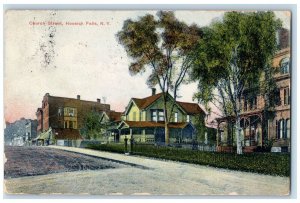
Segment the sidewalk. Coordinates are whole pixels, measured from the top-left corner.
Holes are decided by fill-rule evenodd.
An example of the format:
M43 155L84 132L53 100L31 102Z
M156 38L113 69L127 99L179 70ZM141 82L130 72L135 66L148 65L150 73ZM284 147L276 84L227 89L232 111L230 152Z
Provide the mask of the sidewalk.
M181 162L177 162L168 160L161 160L152 158L144 157L133 155L129 155L114 153L89 149L83 148L70 147L58 146L51 145L46 147L48 147L64 150L72 152L80 153L84 154L103 158L119 162L123 162L139 166L143 166L149 168L157 167L161 166L163 162L166 162L168 165L173 163L174 164L181 164ZM206 169L206 166L202 166L205 167ZM195 164L190 164L193 165Z

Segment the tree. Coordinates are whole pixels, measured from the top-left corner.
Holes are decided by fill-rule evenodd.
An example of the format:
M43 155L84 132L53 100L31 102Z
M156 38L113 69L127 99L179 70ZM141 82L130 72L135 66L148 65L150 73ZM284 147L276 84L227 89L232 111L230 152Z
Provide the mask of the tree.
M199 100L206 104L212 102L221 109L224 116L233 116L235 119L235 124L237 143L237 154L242 154L240 117L241 111L241 99L246 90L253 95L260 91L262 86L261 79L265 72L269 69L272 59L277 49L276 40L276 32L281 24L279 20L276 20L273 12L229 12L224 15L223 20L212 23L210 26L203 28L203 36L195 50L196 56L194 61L192 75L194 80L198 81L198 91L195 95Z
M124 22L122 30L116 34L120 44L124 46L129 57L131 58L132 62L129 66L129 70L132 75L145 72L149 68L151 72L146 83L151 87L158 85L163 94L165 129L165 141L167 145L169 142L169 129L168 125L171 119L174 106L178 95L177 93L181 84L186 80L187 73L191 66L192 62L191 51L200 38L201 32L200 28L193 24L189 26L175 18L174 13L167 11L160 11L157 13L158 19L157 21L153 15L147 14L141 17L136 21L129 19ZM168 101L174 102L173 103L172 107L168 113L167 105ZM169 98L168 94L172 92L174 100Z
M86 139L97 139L101 137L101 130L102 130L104 126L100 123L100 118L101 118L99 113L92 111L87 113L86 114L84 120L84 126L82 130L81 128L81 133L84 134Z

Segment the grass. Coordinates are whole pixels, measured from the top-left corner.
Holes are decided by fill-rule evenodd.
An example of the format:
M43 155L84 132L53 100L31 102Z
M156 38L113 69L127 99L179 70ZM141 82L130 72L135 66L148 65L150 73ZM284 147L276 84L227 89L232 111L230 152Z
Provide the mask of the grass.
M132 154L163 159L183 162L204 165L227 169L243 171L252 172L271 175L286 176L290 176L290 153L250 153L246 154L238 155L234 153L230 153L210 152L198 151L187 149L169 147L140 144L134 146ZM99 144L97 145L88 145L87 148L104 151L119 153L124 153L124 144ZM128 150L130 150L130 146L128 146Z

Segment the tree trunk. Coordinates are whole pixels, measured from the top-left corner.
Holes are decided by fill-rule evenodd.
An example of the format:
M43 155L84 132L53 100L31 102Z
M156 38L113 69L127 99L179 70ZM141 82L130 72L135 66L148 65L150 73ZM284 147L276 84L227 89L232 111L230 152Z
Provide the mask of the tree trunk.
M243 153L242 148L242 144L241 132L240 121L241 121L240 114L240 103L241 99L237 97L236 98L236 134L237 150L237 154L241 154Z
M243 153L242 150L242 145L241 134L240 119L240 115L237 115L236 122L236 136L237 150L237 154L241 154Z
M168 94L167 92L164 96L164 115L165 131L165 145L168 145L170 143L169 140L169 125L168 127L169 122L168 118L167 103L167 95L168 97L167 93Z
M170 144L169 137L169 130L168 123L166 120L165 125L165 144L168 145Z

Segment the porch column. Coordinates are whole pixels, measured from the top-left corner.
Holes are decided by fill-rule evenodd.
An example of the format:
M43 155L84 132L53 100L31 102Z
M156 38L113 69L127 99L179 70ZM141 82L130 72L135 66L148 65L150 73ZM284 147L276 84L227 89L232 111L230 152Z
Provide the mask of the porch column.
M249 118L249 146L251 146L251 135L252 137L251 130L251 118Z

